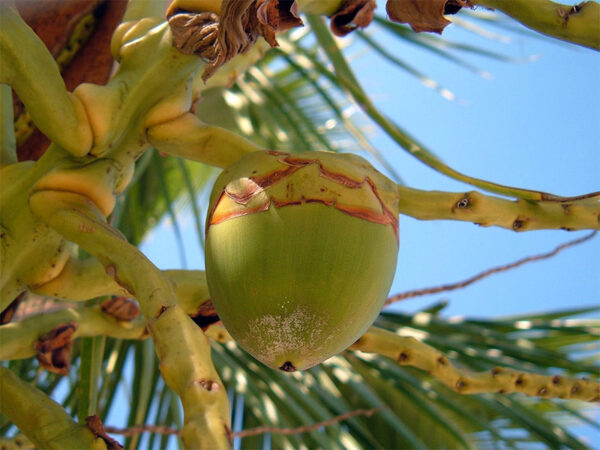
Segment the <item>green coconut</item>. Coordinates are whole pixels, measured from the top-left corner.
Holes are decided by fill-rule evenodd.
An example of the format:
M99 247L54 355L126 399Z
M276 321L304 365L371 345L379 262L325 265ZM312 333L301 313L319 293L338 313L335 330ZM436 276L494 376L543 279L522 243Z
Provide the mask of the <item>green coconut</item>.
M397 197L394 184L378 172L364 159L354 155L319 152L307 152L297 155L275 152L258 152L249 155L223 172L216 182L211 197L206 233L206 275L213 303L225 327L240 346L265 365L287 371L309 368L342 351L356 341L374 321L382 307L392 282L396 266L398 247Z

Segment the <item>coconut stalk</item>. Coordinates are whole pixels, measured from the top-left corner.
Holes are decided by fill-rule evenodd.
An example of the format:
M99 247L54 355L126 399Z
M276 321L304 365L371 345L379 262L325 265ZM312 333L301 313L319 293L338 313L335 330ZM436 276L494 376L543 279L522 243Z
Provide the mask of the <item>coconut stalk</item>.
M94 258L82 260L71 258L67 262L59 276L47 283L32 287L31 293L53 297L69 301L84 302L92 298L108 296L130 296L130 292L125 288L117 283L106 271L101 262ZM181 270L165 270L161 271L164 276L172 281L179 303L186 312L192 315L200 305L209 299L209 294L204 271L194 270Z
M30 358L37 354L36 343L44 336L66 324L70 324L73 328L73 332L70 336L70 341L82 337L95 337L104 336L119 339L129 339L140 340L149 338L145 320L141 317L127 320L113 315L100 305L73 308L66 308L29 317L22 320L0 326L0 342L4 342L0 350L0 360L6 361ZM208 325L205 334L212 339L221 343L228 342L233 339L221 324Z
M77 97L66 91L65 85L55 62L43 43L26 25L15 10L2 3L0 7L0 53L2 57L0 68L0 83L10 85L28 107L28 113L41 131L53 141L76 156L83 156L88 152L92 144L92 134L83 106Z
M139 309L134 303L119 296L119 298L106 301L99 305L64 308L28 317L22 320L6 324L0 327L0 342L4 342L0 350L0 360L24 359L36 355L36 342L44 335L65 324L72 324L74 329L70 338L104 336L123 339L145 339L150 337L146 328L146 320L139 316ZM173 283L178 302L185 313L193 318L198 316L205 309L207 314L212 314L206 279L205 273L201 271L170 270L162 272ZM226 338L226 333L221 327L208 333L211 337L217 337L221 340ZM111 283L104 287L118 286L114 279L110 278ZM111 290L102 291L102 296L113 295ZM74 298L64 297L69 301Z
M549 398L574 399L591 402L600 401L600 381L587 378L577 378L561 375L546 375L524 372L501 367L497 367L485 372L476 372L456 367L447 356L430 346L410 336L401 336L392 332L372 326L362 337L348 349L368 353L376 353L391 358L401 365L408 365L426 371L433 377L455 391L462 394L471 394L493 392L504 394L511 393L520 393L530 396Z
M27 437L22 434L18 434L11 438L0 438L0 448L7 450L16 450L35 449L36 447Z
M546 229L560 229L569 231L589 229L600 229L600 202L597 197L575 199L571 201L560 202L543 200L537 201L520 199L512 200L487 195L474 191L459 193L454 193L439 191L425 191L398 185L399 205L400 213L422 220L448 220L469 221L481 226L496 226L519 232Z
M19 378L10 370L0 366L0 411L18 427L37 447L47 449L87 448L92 449L109 449L105 440L93 433L91 429L86 426L76 423L64 409L42 392Z
M102 214L91 206L85 197L76 194L46 191L40 191L31 197L30 204L33 211L61 235L80 246L103 263L107 271L118 283L139 300L142 312L148 322L148 329L154 340L155 347L160 363L159 367L167 385L173 389L182 400L186 423L182 431L185 446L192 448L227 448L229 444L229 406L226 393L210 358L210 347L208 339L179 305L171 282L138 250L124 240L122 236L102 219Z
M600 4L594 1L583 1L574 5L567 5L548 0L470 0L469 3L480 6L501 11L527 27L545 35L594 49L600 50Z

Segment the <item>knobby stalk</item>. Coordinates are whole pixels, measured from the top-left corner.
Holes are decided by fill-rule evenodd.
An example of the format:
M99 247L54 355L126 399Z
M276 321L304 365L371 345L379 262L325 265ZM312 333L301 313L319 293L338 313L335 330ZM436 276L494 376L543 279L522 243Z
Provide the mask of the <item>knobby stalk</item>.
M86 301L92 298L108 296L131 296L127 289L117 283L114 278L109 275L101 262L94 258L79 260L73 258L68 260L65 266L58 277L46 283L31 288L31 292L40 295L44 295L71 301ZM180 305L188 315L194 315L200 305L210 298L204 271L194 270L163 270L163 275L172 281Z
M114 318L103 311L99 305L77 308L67 308L26 318L21 321L13 322L0 327L0 341L2 345L0 349L0 360L5 361L33 357L36 353L35 345L39 338L60 326L66 324L73 324L75 330L71 338L102 336L125 339L139 339L149 337L146 331L146 321L141 317L131 321L121 321Z
M188 448L227 448L229 444L229 405L225 390L211 361L209 340L189 317L178 303L173 284L138 249L127 243L120 233L106 223L102 213L82 195L55 191L41 191L31 195L30 206L37 215L67 239L76 243L100 261L114 280L139 300L142 312L148 322L148 328L154 340L162 374L165 381L181 398L185 416L185 424L182 431L184 442Z
M440 191L424 191L403 186L398 186L399 204L400 213L408 215L421 220L448 220L469 221L482 226L497 226L517 231L525 231L545 229L581 230L586 229L600 229L600 201L596 198L587 198L566 202L523 200L525 199L510 200L487 195L474 191L459 193L452 193Z
M25 436L21 433L10 438L0 438L0 447L4 450L17 450L32 449L36 448L34 444Z
M100 305L76 307L74 308L67 308L28 317L20 321L10 323L0 327L0 340L3 344L0 348L0 360L6 361L29 358L36 354L35 344L40 338L60 326L66 324L72 324L74 330L71 338L102 336L121 339L145 339L150 337L146 328L146 321L141 317L130 320L119 320L103 310ZM232 341L231 337L222 325L213 324L204 333L215 341L222 343ZM197 310L204 300L194 302L190 301L188 306ZM195 298L200 299L201 295Z
M600 401L600 382L584 378L579 379L560 375L545 375L529 373L500 367L496 367L486 372L475 372L457 367L450 361L448 357L434 348L410 336L401 336L389 331L372 326L356 343L351 346L350 350L379 354L393 359L402 365L409 365L428 372L431 376L457 392L463 394L471 394L488 392L509 393L520 393L530 396L549 398L555 398L576 399L586 401Z
M583 1L576 5L567 5L548 0L471 0L472 4L499 10L503 12L527 27L546 35L594 49L600 50L600 5L594 1Z
M39 38L23 22L16 11L5 4L0 4L0 52L2 59L0 66L0 83L11 85L27 108L28 112L38 128L53 141L74 155L81 156L85 155L92 145L92 133L82 103L71 93L67 92L63 79L53 58ZM33 66L36 70L26 70Z
M36 388L23 381L10 370L0 366L0 411L16 425L37 447L47 449L64 449L73 448L106 449L107 445L103 439L95 435L88 427L76 423L62 407Z

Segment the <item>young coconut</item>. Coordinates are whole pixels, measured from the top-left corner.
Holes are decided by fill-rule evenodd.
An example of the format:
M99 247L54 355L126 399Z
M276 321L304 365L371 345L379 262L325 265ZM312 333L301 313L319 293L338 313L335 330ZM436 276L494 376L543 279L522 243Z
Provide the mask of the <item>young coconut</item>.
M240 346L266 365L286 371L291 371L309 368L342 351L355 342L374 321L381 309L393 279L398 253L398 201L395 184L378 172L364 159L354 155L323 152L307 152L295 155L268 151L252 153L224 171L217 180L212 191L206 229L206 274L213 303L226 328Z

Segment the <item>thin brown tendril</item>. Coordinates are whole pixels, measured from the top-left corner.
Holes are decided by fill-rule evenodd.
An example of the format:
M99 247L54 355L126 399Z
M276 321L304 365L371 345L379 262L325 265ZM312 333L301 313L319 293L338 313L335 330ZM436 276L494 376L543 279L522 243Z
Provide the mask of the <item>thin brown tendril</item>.
M232 437L237 437L242 438L267 433L291 435L314 431L320 428L329 426L356 416L364 416L369 417L378 412L389 408L386 406L382 406L371 409L360 409L339 415L327 420L304 426L293 428L284 428L265 426L240 431L232 433ZM176 429L165 426L157 425L137 425L124 429L107 426L104 427L106 432L126 436L131 436L145 432L169 435L179 435L180 431Z
M587 235L560 245L551 251L544 253L523 258L512 263L492 268L480 273L465 280L459 282L409 291L397 294L388 298L385 303L386 306L393 303L411 298L463 288L493 274L503 272L520 266L524 264L550 258L554 256L564 249L580 244L590 239L596 235L597 230Z

